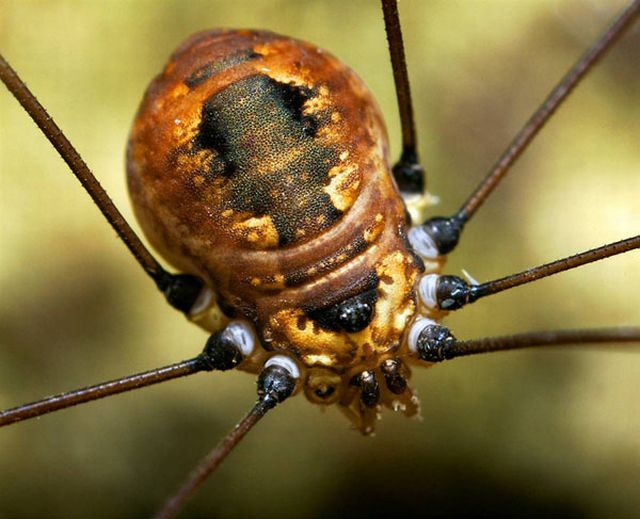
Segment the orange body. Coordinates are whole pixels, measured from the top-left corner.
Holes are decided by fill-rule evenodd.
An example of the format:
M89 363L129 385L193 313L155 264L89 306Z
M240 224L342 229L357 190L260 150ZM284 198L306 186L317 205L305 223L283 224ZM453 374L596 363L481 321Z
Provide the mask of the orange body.
M133 126L127 157L128 180L136 214L149 240L179 271L201 276L216 295L211 306L226 317L241 317L253 322L263 349L240 367L255 372L272 352L286 352L295 358L305 373L305 391L314 402L341 402L362 427L364 413L348 380L362 369L377 369L382 361L401 352L405 331L417 311L414 285L424 265L406 244L407 213L389 172L386 130L377 105L361 80L336 58L310 44L264 31L208 31L191 36L173 55L162 73L151 82ZM372 291L376 306L370 325L355 333L329 329L313 317L317 312L364 291ZM415 413L415 402L409 391L404 397L392 396ZM318 389L330 385L336 389L329 398L318 398ZM223 320L200 320L212 332Z

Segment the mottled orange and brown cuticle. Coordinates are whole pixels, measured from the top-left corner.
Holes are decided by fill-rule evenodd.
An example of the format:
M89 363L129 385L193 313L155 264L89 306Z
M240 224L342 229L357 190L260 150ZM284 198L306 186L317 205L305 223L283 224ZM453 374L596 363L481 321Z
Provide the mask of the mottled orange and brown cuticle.
M406 246L404 205L389 174L386 131L378 107L362 81L336 58L312 45L265 31L217 31L195 34L176 50L163 72L154 79L145 96L134 123L128 148L128 180L135 211L148 239L178 270L202 277L226 310L253 322L266 352L281 351L294 355L303 367L330 371L347 383L352 370L374 368L401 346L406 327L416 311L414 284L423 265ZM329 306L359 293L373 283L377 293L373 320L364 330L354 333L323 329L309 317L310 310ZM242 366L252 372L260 367L255 358Z

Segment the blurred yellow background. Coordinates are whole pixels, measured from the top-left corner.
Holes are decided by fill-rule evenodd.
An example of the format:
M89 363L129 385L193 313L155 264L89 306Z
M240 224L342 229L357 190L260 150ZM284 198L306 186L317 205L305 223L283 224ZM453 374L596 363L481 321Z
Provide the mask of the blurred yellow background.
M245 440L185 511L184 517L378 517L386 515L564 517L635 517L640 507L640 349L604 347L506 353L468 358L414 373L413 382L422 397L422 423L385 413L375 438L361 438L335 409L320 410L299 396L275 411ZM5 408L50 394L173 362L198 353L206 335L168 308L46 141L5 90L0 88L0 407ZM160 70L172 50L192 32L211 27L261 27L312 41L349 63L373 90L388 120L394 158L398 153L399 128L381 15L376 1L45 1L1 0L0 5L0 49L56 119L127 217L133 219L125 190L123 157L129 126L147 83ZM422 152L430 191L442 198L438 212L449 214L462 202L552 86L621 8L622 2L516 0L483 2L404 0L400 3ZM75 408L0 431L0 517L147 517L254 401L255 382L243 373L202 375ZM560 112L470 224L446 271L457 275L463 267L480 280L487 280L638 233L640 218L640 104L640 26L610 54ZM640 255L635 252L489 298L446 320L458 338L466 338L540 329L640 324Z

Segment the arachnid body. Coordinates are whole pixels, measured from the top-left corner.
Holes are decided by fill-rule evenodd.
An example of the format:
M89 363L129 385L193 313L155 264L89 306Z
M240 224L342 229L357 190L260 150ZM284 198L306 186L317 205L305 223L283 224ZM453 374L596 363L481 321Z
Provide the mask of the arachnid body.
M199 276L207 283L206 301L189 310L190 317L214 334L234 322L255 342L238 368L257 373L275 352L296 363L304 391L313 403L338 403L363 432L373 432L377 404L404 408L409 417L417 413L417 400L404 381L402 358L409 358L408 333L418 314L417 277L425 271L425 264L408 241L409 216L390 175L386 131L378 107L362 81L335 57L310 44L264 31L213 31L198 33L181 45L149 88L134 123L128 150L128 179L136 213L152 244L181 272ZM370 369L371 404L363 406L354 379ZM441 260L433 256L427 265L430 273L438 272ZM385 377L382 366L395 366L395 378Z
M634 400L637 365L630 354L570 351L550 354L539 352L492 356L412 374L422 399L425 424L387 418L376 439L365 441L349 432L340 415L320 414L300 397L277 412L233 457L215 489L221 511L233 504L246 513L265 508L269 514L286 501L292 514L315 508L337 510L337 501L363 509L387 505L363 499L356 487L363 477L389 478L389 466L412 478L396 475L385 503L396 503L402 488L425 483L452 495L459 465L465 467L464 483L470 487L489 471L495 478L482 491L504 506L543 506L520 489L543 474L551 503L560 492L574 507L597 510L613 503L633 509L634 446L639 426L628 412ZM12 311L5 379L15 379L16 392L2 396L5 405L180 358L203 338L161 303L123 253L54 155L9 100L3 99L3 118L26 135L27 146L3 137L3 215L10 229L2 235L17 255L7 261L18 273L7 276L6 294L15 294L16 313ZM70 15L51 5L43 15L29 14L33 28L3 30L3 48L25 75L120 204L127 209L122 184L122 147L141 92L177 43L196 30L214 26L264 27L320 44L352 66L380 99L395 147L397 132L390 80L381 22L377 5L354 4L336 19L334 7L288 5L279 14L235 12L230 9L166 5L148 22L125 23L116 12L105 18L88 7L76 8L84 21L71 26L72 44L57 43L52 29ZM429 128L421 137L430 190L450 209L463 197L548 89L611 16L582 11L574 15L532 7L509 25L503 7L485 10L486 27L499 26L509 33L502 48L496 42L499 32L479 29L481 13L449 13L438 3L429 11L405 1L402 6L419 128ZM491 201L446 269L449 274L466 267L474 276L488 279L633 233L633 194L638 192L629 136L637 132L632 84L638 77L628 62L636 39L621 44L547 129L551 134L530 150L509 182ZM245 375L215 375L103 402L20 426L2 437L12 475L33 466L36 474L7 482L5 487L18 497L8 510L88 509L88 502L50 504L72 492L66 480L59 490L47 487L51 480L86 471L79 489L109 515L129 508L133 517L154 507L199 454L239 415L237 400L251 400L252 388ZM460 336L593 324L612 325L637 321L633 292L620 301L619 288L636 284L632 259L623 257L508 294L461 312L446 322ZM271 474L270 464L281 466L283 453L271 450L283 437L292 447L286 475L242 483L249 469ZM437 45L446 23L469 28L470 34ZM19 496L31 485L44 488L42 501L25 503ZM605 473L610 482L584 498L585 489ZM313 496L291 502L286 497L304 488L314 488ZM19 180L4 188L5 171L20 171ZM166 41L141 38L165 26ZM11 459L8 446L19 446L30 454ZM30 42L24 53L7 48L6 39L12 44ZM37 230L21 224L42 219L43 207L48 215ZM525 483L510 481L515 461ZM50 95L41 76L58 78ZM513 87L507 87L509 68L517 67ZM416 510L425 504L409 498L406 510ZM26 7L6 19L14 26ZM480 66L483 45L491 58ZM37 245L27 245L25 234L37 238ZM171 460L173 445L184 456ZM199 502L207 510L212 506L205 495ZM154 323L152 330L142 329L145 318ZM45 14L62 20L45 24ZM28 66L28 54L39 60ZM141 489L144 478L153 489ZM47 285L34 285L41 276Z

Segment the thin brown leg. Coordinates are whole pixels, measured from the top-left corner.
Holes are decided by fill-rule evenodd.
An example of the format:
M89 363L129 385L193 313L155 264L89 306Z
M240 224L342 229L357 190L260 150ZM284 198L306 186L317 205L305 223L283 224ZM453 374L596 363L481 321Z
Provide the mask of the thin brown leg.
M196 491L217 468L228 455L268 411L291 396L295 388L297 375L295 376L287 369L279 365L270 365L261 372L258 381L258 400L249 412L220 442L217 446L204 457L173 496L166 502L160 511L156 514L155 519L170 519L176 517Z
M396 0L382 0L382 7L393 72L402 129L402 152L400 160L393 168L393 174L401 193L422 193L424 188L424 171L418 161L416 133L411 95L402 34Z
M599 247L514 274L495 280L476 285L471 285L458 276L440 276L436 282L436 298L439 308L446 310L455 310L484 297L538 280L549 276L616 255L640 248L640 235Z
M0 427L37 417L59 410L113 395L156 384L173 379L190 375L209 369L199 356L195 358L160 368L83 388L51 396L44 399L9 409L0 412Z
M554 113L585 76L634 22L640 13L640 0L636 0L631 2L611 25L569 71L552 91L519 132L480 184L459 209L457 216L465 221L469 220L508 172L511 167Z
M633 0L593 45L576 63L561 80L518 133L476 189L462 205L455 215L448 217L433 217L424 222L422 229L430 236L439 255L449 254L457 245L462 231L465 225L509 171L516 161L550 118L584 77L615 43L633 24L640 13L640 0Z
M640 343L640 327L627 327L604 329L563 330L539 331L519 334L462 341L457 340L446 327L439 325L429 325L421 332L416 351L421 359L430 362L439 362L459 357L491 352L503 351L535 347L569 345Z
M77 151L45 109L5 59L0 54L0 78L58 152L109 223L147 274L152 278L172 306L184 312L188 311L196 300L203 283L192 275L172 275L163 268L132 229Z

